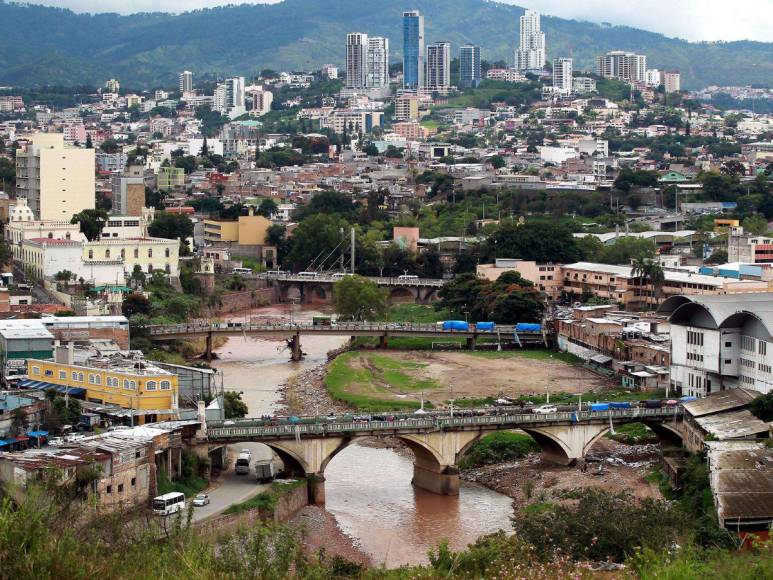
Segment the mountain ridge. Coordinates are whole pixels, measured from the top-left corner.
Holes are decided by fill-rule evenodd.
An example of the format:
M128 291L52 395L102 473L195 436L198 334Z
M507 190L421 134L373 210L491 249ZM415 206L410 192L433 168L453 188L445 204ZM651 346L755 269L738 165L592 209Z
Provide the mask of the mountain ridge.
M343 63L345 33L357 30L389 38L393 61L402 55L401 11L416 8L426 16L426 41L449 40L455 53L462 42L482 45L484 59L512 61L518 35L518 17L524 13L522 7L483 0L338 0L324 4L314 0L288 0L275 4L232 5L174 14L160 12L120 15L115 13L79 14L66 9L0 1L0 84L27 86L46 84L101 84L109 78L119 78L125 85L144 88L175 83L178 71L191 70L196 74L251 75L263 68L288 69L315 69L327 62ZM754 41L712 42L690 42L626 26L613 26L543 15L543 27L547 36L549 57L573 56L576 70L592 70L595 56L612 49L639 51L648 55L648 67L681 70L685 87L759 83L773 78L773 44Z

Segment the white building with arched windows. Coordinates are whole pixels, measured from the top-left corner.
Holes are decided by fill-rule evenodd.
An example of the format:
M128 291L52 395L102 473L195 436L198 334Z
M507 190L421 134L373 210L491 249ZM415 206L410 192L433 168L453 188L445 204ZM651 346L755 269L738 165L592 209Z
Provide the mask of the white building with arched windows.
M773 293L763 292L750 294L673 296L660 305L659 312L668 315L671 325L671 385L680 389L683 395L701 397L728 389L743 388L765 394L773 391Z

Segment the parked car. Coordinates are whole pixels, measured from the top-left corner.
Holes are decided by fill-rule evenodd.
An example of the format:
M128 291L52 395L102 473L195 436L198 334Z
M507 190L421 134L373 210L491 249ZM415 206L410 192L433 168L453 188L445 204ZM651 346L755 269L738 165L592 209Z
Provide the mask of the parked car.
M550 414L557 413L558 411L557 407L553 405L543 405L538 407L534 408L532 412L538 414Z
M202 507L208 505L210 502L210 497L206 494L197 494L193 500L194 507Z

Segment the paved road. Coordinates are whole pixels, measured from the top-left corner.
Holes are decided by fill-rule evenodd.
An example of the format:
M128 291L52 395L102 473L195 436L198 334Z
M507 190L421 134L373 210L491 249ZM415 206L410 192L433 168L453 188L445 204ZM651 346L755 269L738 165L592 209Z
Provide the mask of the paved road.
M273 454L269 448L259 443L243 443L229 446L229 453L230 469L222 474L220 486L209 492L210 504L206 506L194 508L193 521L200 521L210 517L218 515L232 505L246 500L260 492L268 489L269 485L257 483L252 467L249 475L236 475L232 466L241 448L251 449L253 462L257 460L271 459Z

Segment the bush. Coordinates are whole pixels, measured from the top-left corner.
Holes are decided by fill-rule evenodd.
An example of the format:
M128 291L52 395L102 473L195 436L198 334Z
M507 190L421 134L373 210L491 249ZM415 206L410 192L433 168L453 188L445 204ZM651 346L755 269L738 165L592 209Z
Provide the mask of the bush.
M477 467L484 465L503 462L520 458L539 450L539 446L529 435L509 432L496 432L481 439L474 444L466 455L460 462L459 467L465 469Z
M610 560L621 562L641 548L650 548L661 552L687 533L688 528L687 521L682 512L664 502L651 499L638 500L628 492L613 494L593 489L576 491L565 499L576 500L571 503L556 504L538 512L518 513L514 518L514 526L517 536L532 544L542 559L548 560L561 553L577 560Z

